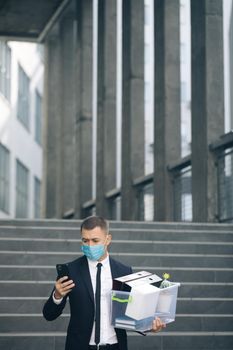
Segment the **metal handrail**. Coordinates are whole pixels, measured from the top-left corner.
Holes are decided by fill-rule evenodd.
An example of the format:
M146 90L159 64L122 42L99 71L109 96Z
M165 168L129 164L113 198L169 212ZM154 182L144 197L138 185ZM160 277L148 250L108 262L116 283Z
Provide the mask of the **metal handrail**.
M119 188L115 188L111 190L107 192L106 192L105 197L107 200L111 200L110 201L115 199L121 195L121 189Z
M209 150L215 154L216 158L216 164L221 161L222 158L227 156L233 152L233 130L228 133L223 135L217 140L209 145ZM179 160L176 163L170 164L167 167L168 172L170 173L173 180L173 187L175 190L175 182L180 181L179 178L185 176L186 172L191 171L192 163L191 154ZM137 192L139 201L143 201L146 189L148 185L153 185L154 179L154 173L150 173L150 174L136 178L133 182L133 186ZM119 199L121 196L121 188L113 188L113 189L105 193L105 199L109 202L109 206L114 205L114 201ZM94 209L96 205L96 199L91 199L82 204L82 211L86 212L90 211ZM64 214L64 218L71 218L74 214L73 208ZM220 222L227 221L227 219L218 217ZM221 216L220 209L218 214ZM141 203L143 207L144 204Z
M217 217L220 222L232 222L233 218L226 209L228 205L232 205L232 196L231 198L232 189L227 188L226 180L226 176L221 169L223 164L225 170L225 161L227 157L232 155L233 160L233 131L231 131L226 134L222 135L219 139L209 145L209 149L215 156L218 175L218 210Z
M144 176L142 176L138 178L133 181L133 186L137 188L140 187L142 187L151 183L153 183L154 178L154 174L152 173Z
M223 135L216 141L210 144L209 147L210 151L214 152L217 151L222 151L228 148L229 148L233 147L233 131L231 131Z
M167 170L172 173L177 173L181 171L182 169L186 168L191 165L191 154L181 159L177 162L173 164L167 166Z
M89 209L93 209L91 208L95 207L96 203L96 200L94 199L90 199L92 200L89 200L83 203L82 208L82 209L86 210Z

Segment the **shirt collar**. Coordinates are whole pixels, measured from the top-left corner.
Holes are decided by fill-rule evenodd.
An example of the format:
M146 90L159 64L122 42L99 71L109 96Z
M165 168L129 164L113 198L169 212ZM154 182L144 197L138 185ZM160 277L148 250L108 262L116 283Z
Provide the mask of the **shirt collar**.
M102 263L103 267L106 267L109 263L109 254L107 254L106 259L105 257L102 261L101 259L101 265ZM97 266L98 262L98 261L91 260L87 258L89 266L91 266L93 268Z

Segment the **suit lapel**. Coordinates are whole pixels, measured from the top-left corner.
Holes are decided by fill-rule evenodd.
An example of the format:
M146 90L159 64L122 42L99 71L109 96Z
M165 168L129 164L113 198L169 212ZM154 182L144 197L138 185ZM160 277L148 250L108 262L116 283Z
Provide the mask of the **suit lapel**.
M110 257L109 256L110 266L112 277L112 279L119 277L119 274L117 265L115 261Z
M82 280L83 278L84 283L86 286L90 296L94 304L94 297L92 285L91 280L88 264L86 257L84 255L82 262L82 264L80 266L80 271L82 275Z
M84 255L79 266L80 272L82 275L82 279L87 288L89 294L94 304L94 295L91 280L88 264L87 259ZM122 275L121 270L120 272L117 264L115 260L110 257L109 257L111 273L112 275L112 279L116 278Z

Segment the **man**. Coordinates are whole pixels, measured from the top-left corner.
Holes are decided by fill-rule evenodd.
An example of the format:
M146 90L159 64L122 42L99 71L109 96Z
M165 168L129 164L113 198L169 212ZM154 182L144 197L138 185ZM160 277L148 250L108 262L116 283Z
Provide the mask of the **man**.
M133 273L132 269L111 258L108 253L108 247L111 241L108 222L104 218L96 216L92 216L85 219L81 226L82 249L84 256L73 261L68 264L69 272L69 280L67 276L61 278L56 281L55 286L50 297L45 304L43 310L43 314L46 320L51 321L57 318L62 312L66 304L67 297L69 296L70 310L70 320L67 332L66 344L65 349L70 350L127 350L127 340L126 331L122 329L116 329L111 325L110 316L110 301L109 294L112 288L112 279ZM95 295L97 280L97 264L100 265L101 274L100 333L98 341L96 326L97 326L95 311ZM152 331L156 332L161 330L165 326L160 319L153 320Z

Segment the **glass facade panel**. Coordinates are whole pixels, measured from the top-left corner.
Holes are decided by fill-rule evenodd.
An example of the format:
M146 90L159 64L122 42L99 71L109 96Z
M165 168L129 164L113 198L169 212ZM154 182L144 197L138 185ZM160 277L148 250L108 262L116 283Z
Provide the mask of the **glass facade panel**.
M144 149L145 153L145 163L144 170L145 176L153 172L154 162L154 154L153 150L154 136L154 82L153 76L154 68L154 20L153 16L154 8L154 2L151 0L145 0L144 3L144 107L145 143Z
M139 201L139 208L138 219L141 221L153 221L154 215L154 195L153 190L154 190L153 186L153 182L150 183L145 185L140 186L139 191L139 197L138 195Z
M219 222L233 222L233 148L226 150L219 158L218 161L218 194L219 206L218 210L219 214Z
M30 81L28 77L22 68L19 65L18 82L18 104L17 117L26 128L27 129L29 129L29 85Z
M40 218L41 216L41 184L40 180L36 177L34 177L34 217L36 218Z
M1 210L7 213L9 212L9 167L10 157L9 152L1 143L0 146L0 210Z
M38 91L36 91L35 96L35 138L36 142L40 145L42 144L42 99Z
M7 100L10 101L11 81L11 50L7 43L3 41L0 41L0 91Z
M174 221L192 221L192 171L191 166L188 166L179 171L174 177L173 183L174 199Z
M16 218L27 218L28 216L28 208L29 192L28 187L29 183L29 172L27 168L18 160L16 162L16 214Z

